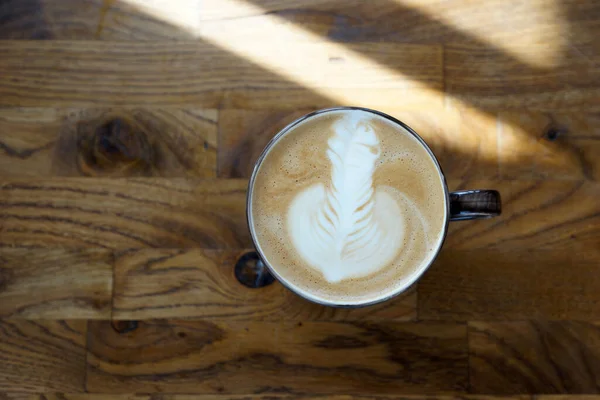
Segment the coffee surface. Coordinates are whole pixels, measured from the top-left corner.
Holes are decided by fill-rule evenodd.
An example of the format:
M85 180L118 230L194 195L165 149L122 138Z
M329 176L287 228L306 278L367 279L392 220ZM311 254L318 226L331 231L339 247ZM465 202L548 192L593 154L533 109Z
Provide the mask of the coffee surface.
M360 110L323 112L294 126L270 149L260 166L253 187L251 217L258 246L268 262L289 285L314 300L340 304L352 304L375 301L387 297L430 262L443 236L446 209L443 184L433 159L414 136L396 124L376 114Z

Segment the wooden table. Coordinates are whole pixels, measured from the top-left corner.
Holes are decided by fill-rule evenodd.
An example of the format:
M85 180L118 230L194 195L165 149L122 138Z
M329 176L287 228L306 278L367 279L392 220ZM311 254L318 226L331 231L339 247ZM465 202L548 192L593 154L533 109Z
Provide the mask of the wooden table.
M592 394L600 391L600 4L595 0L449 0L105 0L1 0L0 9L0 207L0 399L132 399L153 400L310 398L331 395L384 399L406 395L454 397L489 395L526 399L535 394ZM504 214L498 219L453 224L442 253L424 277L405 294L385 304L358 310L324 308L301 300L276 283L258 290L242 286L233 275L235 261L252 247L245 221L245 193L252 162L278 129L309 110L335 105L361 105L386 111L408 123L430 143L445 170L451 188L495 188L503 194Z

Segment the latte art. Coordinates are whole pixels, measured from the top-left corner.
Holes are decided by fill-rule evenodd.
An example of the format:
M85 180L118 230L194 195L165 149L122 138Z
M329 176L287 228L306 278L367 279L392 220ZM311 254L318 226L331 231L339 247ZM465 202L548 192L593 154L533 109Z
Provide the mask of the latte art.
M373 177L381 152L379 139L368 121L355 114L348 114L333 125L333 134L328 141L327 157L331 164L331 182L327 185L320 183L314 184L296 195L289 208L287 222L290 239L299 254L307 264L321 272L329 282L338 282L344 279L362 277L376 272L390 263L402 248L406 227L406 217L396 199L400 196L392 196L389 192L397 190L388 186L373 187ZM416 208L410 211L418 214L420 210Z
M255 241L263 257L286 285L313 300L334 304L362 304L385 298L409 281L429 263L442 240L446 213L444 184L434 160L418 140L401 126L377 114L361 110L333 110L314 115L292 126L268 150L254 176L249 213Z

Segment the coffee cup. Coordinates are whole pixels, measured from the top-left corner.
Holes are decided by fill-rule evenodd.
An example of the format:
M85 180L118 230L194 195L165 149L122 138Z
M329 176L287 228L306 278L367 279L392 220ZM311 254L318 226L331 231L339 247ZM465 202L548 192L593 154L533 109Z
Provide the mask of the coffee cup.
M473 190L450 192L441 168L434 154L421 137L405 123L379 111L354 107L339 107L314 112L300 118L282 129L268 144L256 162L249 184L247 199L247 217L253 243L262 262L283 285L304 298L323 305L343 307L361 307L388 300L409 288L430 266L441 249L451 221L489 218L501 214L500 194L494 190Z

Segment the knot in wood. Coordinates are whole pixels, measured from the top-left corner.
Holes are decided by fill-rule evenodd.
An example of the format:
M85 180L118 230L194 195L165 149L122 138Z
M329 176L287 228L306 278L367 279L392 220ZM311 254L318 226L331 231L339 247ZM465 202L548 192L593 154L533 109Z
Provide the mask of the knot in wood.
M138 321L112 321L112 326L115 331L120 334L125 334L133 331L137 329L139 324L138 325Z
M95 176L126 175L149 175L154 164L154 150L146 135L138 125L123 118L114 118L91 124L82 124L78 127L79 145L79 168L84 175Z

